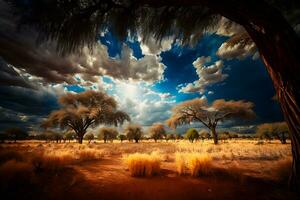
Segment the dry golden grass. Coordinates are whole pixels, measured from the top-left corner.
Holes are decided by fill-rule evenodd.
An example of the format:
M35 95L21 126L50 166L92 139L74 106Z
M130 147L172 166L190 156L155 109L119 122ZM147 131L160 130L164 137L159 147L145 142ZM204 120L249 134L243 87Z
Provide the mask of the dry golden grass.
M212 159L208 154L198 153L181 153L177 152L175 155L175 161L177 172L180 175L186 174L188 169L188 173L195 177L210 175L212 172L213 165L212 164Z
M125 163L127 166L131 176L135 176L139 177L150 176L156 175L160 173L161 157L158 152L153 152L150 154L145 154L137 153L128 155L123 158Z
M211 161L206 163L213 163L213 170L220 168L229 172L235 176L239 177L243 174L266 178L275 177L274 173L281 174L287 174L290 169L290 163L284 160L290 160L291 156L291 149L289 144L283 145L276 141L268 142L261 145L257 145L257 140L249 140L240 139L236 140L229 140L218 145L214 145L211 140L199 141L192 143L183 140L179 141L160 141L156 143L152 141L142 141L136 144L125 141L122 143L116 141L104 144L101 140L91 144L78 144L74 141L70 143L49 143L38 141L27 141L0 145L0 165L10 160L14 160L28 162L32 163L34 167L38 169L42 167L48 170L57 170L67 166L75 165L84 161L104 159L118 159L125 155L137 153L149 155L153 152L159 152L159 165L163 168L167 165L172 170L177 171L178 174L194 174L201 175L197 171L202 170L205 175L205 169L202 169L201 161L192 155L207 155ZM143 174L144 167L136 168L132 171L137 171L142 170L136 174ZM133 165L147 165L145 160L144 164L141 162ZM276 166L284 166L277 169ZM189 162L186 158L190 158ZM279 175L283 177L287 175Z
M192 176L199 177L197 176L207 175L211 174L212 170L212 161L211 157L207 154L191 154L193 155L189 155L187 163L188 168Z
M77 158L78 160L82 161L86 161L97 160L103 158L104 154L101 150L93 149L81 149L83 150L79 150L76 152Z

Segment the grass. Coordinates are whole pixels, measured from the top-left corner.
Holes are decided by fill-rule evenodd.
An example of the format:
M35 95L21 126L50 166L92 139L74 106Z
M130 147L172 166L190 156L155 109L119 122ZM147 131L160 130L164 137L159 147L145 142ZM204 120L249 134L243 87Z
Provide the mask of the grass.
M127 166L131 176L138 177L143 177L147 176L147 177L156 175L160 173L161 158L158 152L153 152L150 154L145 154L137 153L128 155L123 158L125 163Z
M213 169L212 160L212 159L208 154L198 153L181 153L177 152L175 155L175 161L177 172L179 175L183 175L188 173L195 177L203 176L211 174Z
M113 159L124 156L125 163L132 176L151 176L154 174L159 174L160 169L167 165L180 175L189 174L196 176L203 176L210 173L210 169L221 168L229 172L238 176L243 173L251 176L255 176L265 178L276 178L278 173L282 177L289 173L290 168L290 164L291 152L290 145L283 145L276 141L265 143L261 145L256 145L257 140L229 140L225 143L222 142L218 145L214 145L211 140L199 141L192 143L184 140L172 142L160 141L156 143L149 141L142 141L138 144L125 141L122 143L117 142L105 144L99 141L92 144L85 144L81 145L74 142L68 143L48 143L37 141L26 141L0 145L0 166L10 160L14 160L20 162L27 162L31 164L36 171L42 170L47 171L56 171L66 167L79 164L86 161L101 160L102 158Z

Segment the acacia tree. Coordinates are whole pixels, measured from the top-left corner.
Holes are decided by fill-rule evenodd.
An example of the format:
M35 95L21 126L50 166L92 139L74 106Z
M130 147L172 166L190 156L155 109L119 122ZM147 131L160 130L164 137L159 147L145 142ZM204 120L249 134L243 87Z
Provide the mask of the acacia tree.
M216 127L220 121L240 119L251 119L255 117L255 113L252 109L254 104L250 102L240 101L226 101L223 99L215 100L210 106L206 99L197 98L195 99L186 101L179 104L175 106L172 110L172 115L166 122L168 126L175 129L178 125L189 124L192 122L199 122L201 123L210 130L214 140L214 144L218 144L218 135L216 131Z
M158 124L154 124L150 127L149 131L151 138L155 140L156 143L158 139L162 139L165 135L166 137L166 132L163 124L157 123Z
M103 139L103 140L105 144L108 140L112 142L113 140L117 138L118 132L115 128L105 127L104 127L100 129L99 132L98 137L99 139Z
M41 34L40 38L58 40L58 51L64 52L78 51L78 47L87 46L92 48L99 33L109 28L123 40L128 34L133 35L138 31L145 42L152 35L158 42L165 36L174 35L185 43L197 41L203 34L203 32L214 26L220 17L223 16L241 25L245 30L244 37L240 37L241 44L246 45L249 39L254 42L267 69L273 82L284 116L289 128L292 147L293 160L292 173L290 179L290 185L297 189L299 185L300 165L300 71L300 39L292 27L300 22L299 12L295 12L300 6L299 1L291 0L253 0L249 1L231 0L143 0L106 0L102 1L80 0L69 1L53 0L44 1L36 0L26 1L8 0L21 14L21 23L32 24ZM293 12L294 16L287 16ZM81 31L77 32L79 26Z
M138 142L142 137L143 133L142 128L140 125L130 124L125 128L124 133L125 133L128 140L134 140L137 144Z
M56 127L58 126L62 129L72 129L76 133L79 143L81 144L84 136L88 128L92 126L100 124L104 124L115 125L122 124L125 120L130 121L129 116L124 112L117 110L117 102L113 98L102 92L98 92L90 90L82 93L75 94L69 93L59 99L62 108L58 110L51 113L47 119L43 122L42 126L46 128L51 127Z

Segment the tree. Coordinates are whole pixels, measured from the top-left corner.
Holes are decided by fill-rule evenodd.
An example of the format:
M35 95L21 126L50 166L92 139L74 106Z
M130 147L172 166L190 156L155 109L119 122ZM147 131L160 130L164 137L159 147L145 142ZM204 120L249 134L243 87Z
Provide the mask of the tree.
M184 138L183 137L181 134L177 133L176 136L176 140L180 140Z
M190 128L190 130L189 128L185 134L185 138L186 138L192 143L199 138L199 134L196 129L192 128Z
M223 140L224 143L226 141L224 140L230 139L230 135L228 131L224 131L220 133L218 138L221 140Z
M25 131L19 128L9 128L5 130L5 134L16 143L17 140L23 140L28 138L28 132Z
M300 178L300 82L299 76L300 72L300 38L291 26L299 23L299 12L292 12L300 8L300 1L288 0L253 0L249 1L227 0L164 0L144 0L136 1L132 0L122 1L109 0L101 1L65 1L51 0L47 1L31 0L30 9L29 10L27 1L9 0L12 6L16 7L21 15L22 24L31 24L40 31L41 38L58 40L58 50L63 52L74 51L83 46L92 48L98 33L109 28L122 39L139 31L144 41L153 36L158 41L171 34L182 40L182 43L194 42L202 36L204 32L216 24L221 15L241 25L245 30L245 34L254 42L267 69L273 82L284 116L289 128L291 141L293 158L292 172L289 185L298 190ZM246 45L245 39L241 36L240 40L242 45ZM289 17L289 13L296 13L295 16ZM77 28L81 27L80 33Z
M214 144L218 144L218 136L216 130L217 125L220 121L240 119L251 119L255 117L255 113L252 109L254 105L250 102L240 101L226 101L223 99L216 100L210 105L208 104L206 99L197 98L195 99L186 101L179 104L175 106L172 110L172 116L166 122L170 127L175 128L179 125L188 124L194 121L202 123L206 127L210 130L214 140Z
M105 127L101 128L99 131L98 138L104 140L104 143L108 142L106 141L111 141L111 142L115 139L117 138L118 132L115 128Z
M91 143L92 140L94 140L94 134L92 133L87 133L84 137L85 140L88 140L88 143Z
M174 133L170 133L166 135L166 141L171 140L175 141L176 137L176 135Z
M124 131L128 140L130 140L128 141L134 140L137 144L138 142L141 138L143 134L142 129L143 128L139 125L129 124L125 129L125 131Z
M48 139L48 140L53 141L55 141L57 143L61 142L62 139L63 141L63 137L61 133L54 131L49 131L45 132L46 136Z
M162 139L165 135L166 137L166 132L163 124L157 123L158 124L154 124L150 127L149 131L150 135L151 138L155 140L156 143L158 141L156 140Z
M210 135L205 129L201 129L199 132L199 136L202 140L206 139L210 139Z
M267 139L269 140L273 138L273 137L280 140L282 144L286 144L286 140L288 136L288 128L286 123L284 122L278 122L274 123L267 123L257 126L257 130L256 135L257 137Z
M71 140L75 139L76 135L73 131L69 131L65 132L65 134L63 136L64 140L68 140L70 144L70 142Z
M56 111L52 112L48 118L43 124L44 127L54 127L59 126L63 129L68 128L74 131L78 138L78 142L81 144L86 131L90 126L94 126L100 124L104 124L115 125L122 124L125 120L130 121L129 116L124 112L117 110L117 102L113 98L102 92L98 92L90 90L82 93L74 94L70 93L60 98L59 101L62 107L62 108Z
M127 135L121 134L117 136L119 137L118 138L121 142L121 143L128 138L125 136Z

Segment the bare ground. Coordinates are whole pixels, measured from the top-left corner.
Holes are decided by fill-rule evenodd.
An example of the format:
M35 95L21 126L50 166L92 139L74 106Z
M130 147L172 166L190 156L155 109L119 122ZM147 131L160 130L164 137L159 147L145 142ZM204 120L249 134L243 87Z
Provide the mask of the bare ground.
M74 200L81 199L95 199L99 200L114 199L131 199L154 200L167 199L178 200L201 199L216 199L235 200L233 199L251 200L255 199L262 200L275 199L289 200L298 199L296 193L289 192L286 184L281 184L265 178L256 170L250 170L256 166L270 166L271 161L258 161L254 162L245 160L241 166L244 176L234 177L223 173L220 167L220 173L217 173L212 176L195 178L188 176L179 176L175 171L175 164L170 160L162 161L162 172L158 176L143 178L139 178L131 177L122 160L122 153L117 153L105 157L101 160L81 162L76 164L72 164L63 170L53 174L41 174L35 177L28 186L26 183L0 190L5 199L70 199ZM229 166L231 161L219 161L219 166Z

